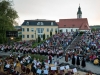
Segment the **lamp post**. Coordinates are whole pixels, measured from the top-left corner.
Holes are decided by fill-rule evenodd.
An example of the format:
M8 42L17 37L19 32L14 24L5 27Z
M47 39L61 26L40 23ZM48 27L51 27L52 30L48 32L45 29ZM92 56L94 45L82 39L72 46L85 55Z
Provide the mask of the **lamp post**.
M10 37L10 44L13 48L13 41L14 37ZM12 55L13 53L13 49L11 49Z
M36 29L35 31L35 43L36 41Z

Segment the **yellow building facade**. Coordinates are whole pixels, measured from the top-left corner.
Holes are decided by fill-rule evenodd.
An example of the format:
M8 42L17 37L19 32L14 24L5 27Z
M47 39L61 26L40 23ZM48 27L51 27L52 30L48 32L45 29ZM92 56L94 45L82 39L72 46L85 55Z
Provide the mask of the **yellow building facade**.
M46 38L50 37L50 33L51 31L53 36L56 32L57 31L58 33L58 26L56 22L55 21L47 20L25 20L22 25L22 40L35 40L39 37L40 37L42 41L43 39L43 34L45 34L45 38Z

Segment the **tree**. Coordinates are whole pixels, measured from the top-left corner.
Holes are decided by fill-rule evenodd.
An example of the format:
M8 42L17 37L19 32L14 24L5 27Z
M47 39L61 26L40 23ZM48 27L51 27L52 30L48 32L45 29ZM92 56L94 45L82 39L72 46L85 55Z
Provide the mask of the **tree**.
M6 33L6 31L9 31L14 30L14 24L16 23L15 19L18 18L17 12L11 7L11 3L8 1L3 0L3 1L0 2L0 43L4 43L7 42Z
M43 34L43 40L45 40L45 34Z
M42 42L41 41L41 38L39 36L38 38L38 43Z
M93 28L90 30L95 31L96 31L96 28Z
M52 36L52 31L50 31L50 36Z
M57 30L55 32L57 35Z
M62 30L59 31L62 33Z

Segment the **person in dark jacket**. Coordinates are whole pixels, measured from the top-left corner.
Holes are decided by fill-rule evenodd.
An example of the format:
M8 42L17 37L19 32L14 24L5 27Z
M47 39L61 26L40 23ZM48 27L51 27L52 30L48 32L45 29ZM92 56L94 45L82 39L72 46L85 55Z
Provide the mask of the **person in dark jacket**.
M34 66L34 63L32 63L31 68L31 72L33 72L33 75L36 75L36 70Z
M75 60L74 53L72 59L72 64L75 65Z
M86 65L84 57L83 58L81 64L81 65L83 68L87 66Z
M77 56L76 65L79 66L80 65L80 61L79 56Z

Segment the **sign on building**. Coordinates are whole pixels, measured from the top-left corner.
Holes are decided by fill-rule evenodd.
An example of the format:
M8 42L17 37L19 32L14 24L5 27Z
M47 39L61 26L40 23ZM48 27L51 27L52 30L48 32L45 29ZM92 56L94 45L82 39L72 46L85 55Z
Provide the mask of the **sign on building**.
M18 37L18 31L6 31L6 37Z

